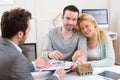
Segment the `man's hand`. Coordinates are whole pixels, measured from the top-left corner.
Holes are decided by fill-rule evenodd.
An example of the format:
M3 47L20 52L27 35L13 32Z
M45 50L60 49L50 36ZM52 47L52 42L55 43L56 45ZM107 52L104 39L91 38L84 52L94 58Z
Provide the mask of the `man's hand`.
M36 67L39 68L47 68L52 66L51 63L50 63L46 61L45 61L43 57L38 57L35 61Z
M49 58L56 60L64 59L63 58L63 54L60 52L56 50L54 51L52 51L48 54Z
M65 68L59 68L61 69L57 69L55 72L55 74L56 74L61 78L63 78L66 74L66 70L63 69Z

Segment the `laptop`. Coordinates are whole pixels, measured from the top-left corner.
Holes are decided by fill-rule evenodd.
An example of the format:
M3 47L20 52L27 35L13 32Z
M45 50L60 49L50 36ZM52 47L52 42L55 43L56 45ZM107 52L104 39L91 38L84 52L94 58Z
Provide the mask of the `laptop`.
M36 59L37 57L37 56L36 43L27 43L20 45L20 46L22 50L22 53L27 57L29 61L32 61Z

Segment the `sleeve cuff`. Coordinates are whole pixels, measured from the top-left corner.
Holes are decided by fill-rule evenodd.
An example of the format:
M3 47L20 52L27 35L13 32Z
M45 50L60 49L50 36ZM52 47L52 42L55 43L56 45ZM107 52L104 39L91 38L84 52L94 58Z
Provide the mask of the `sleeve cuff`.
M57 77L58 80L60 80L60 77L56 74L54 73L53 75Z
M32 61L33 67L34 67L34 71L37 71L37 69L36 65L34 61Z

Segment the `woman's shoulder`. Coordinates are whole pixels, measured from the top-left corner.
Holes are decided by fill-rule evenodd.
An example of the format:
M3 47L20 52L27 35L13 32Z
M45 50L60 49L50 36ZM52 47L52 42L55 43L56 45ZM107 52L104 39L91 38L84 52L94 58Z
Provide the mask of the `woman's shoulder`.
M107 31L103 31L103 35L102 33L103 39L99 42L105 43L105 44L111 41L112 41L110 36L108 32Z
M107 39L111 39L111 38L108 32L106 32L108 31L104 32L104 34L106 38Z

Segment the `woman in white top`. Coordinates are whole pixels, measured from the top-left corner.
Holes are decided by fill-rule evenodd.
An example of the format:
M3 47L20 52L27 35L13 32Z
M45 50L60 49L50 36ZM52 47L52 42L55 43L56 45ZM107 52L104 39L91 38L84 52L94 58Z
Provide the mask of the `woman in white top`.
M115 59L113 47L112 42L109 36L110 35L108 35L103 31L100 29L99 28L97 23L93 16L83 13L85 14L81 14L78 20L78 24L77 29L84 34L87 38L87 51L88 63L93 64L91 65L96 67L101 66L110 66L114 65L115 61ZM75 61L80 60L80 62L85 63L87 63L87 61L83 60L85 59L79 56L82 54L77 53L76 52L72 58L74 62Z

